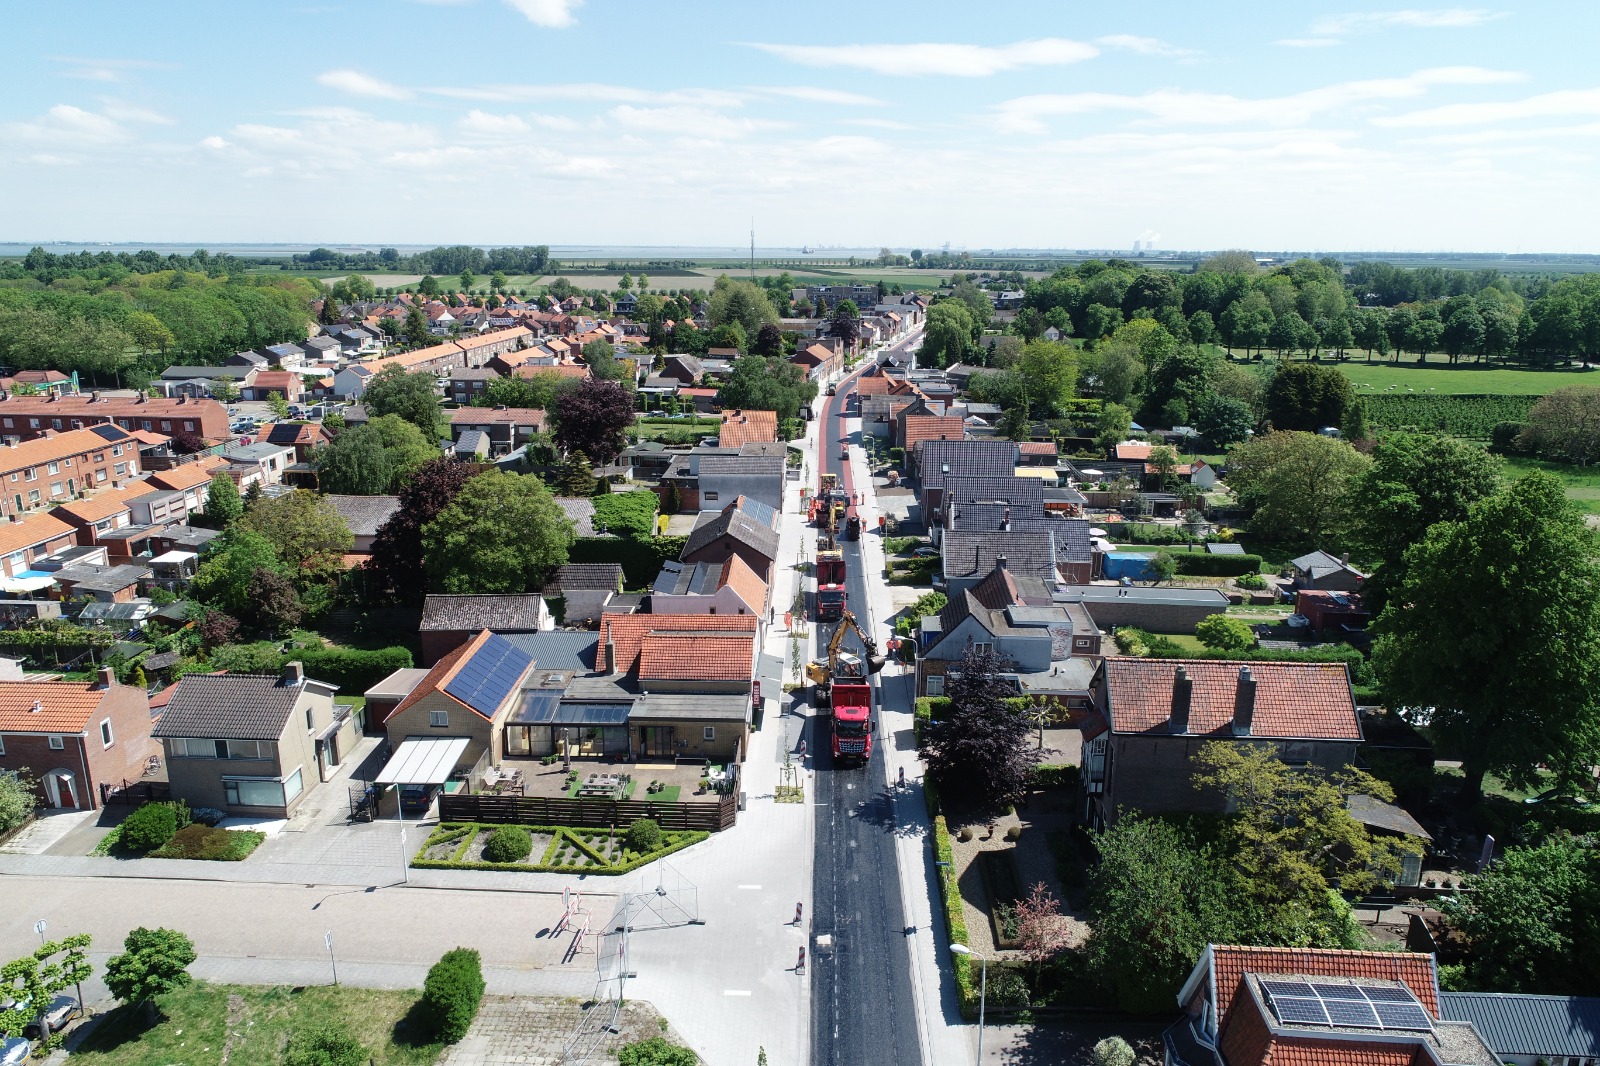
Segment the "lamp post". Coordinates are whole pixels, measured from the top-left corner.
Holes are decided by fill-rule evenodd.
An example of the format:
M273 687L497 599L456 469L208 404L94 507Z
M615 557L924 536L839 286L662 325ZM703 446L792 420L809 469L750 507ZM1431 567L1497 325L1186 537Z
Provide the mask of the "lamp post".
M975 955L981 959L981 979L979 1033L977 1055L978 1066L982 1064L984 1027L985 1025L987 956L973 951L965 945L957 944L952 944L949 949L953 954L961 956L970 956Z
M396 797L397 817L400 827L400 849L402 862L403 883L409 883L409 867L403 815L403 796L401 783L397 782L391 785Z

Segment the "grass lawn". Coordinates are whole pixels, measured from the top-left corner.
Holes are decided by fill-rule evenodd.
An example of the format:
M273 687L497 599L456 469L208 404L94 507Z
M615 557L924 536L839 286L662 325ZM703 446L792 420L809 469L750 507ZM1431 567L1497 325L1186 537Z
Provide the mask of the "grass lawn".
M1160 634L1163 638L1170 641L1189 653L1196 654L1208 651L1207 647L1194 634Z
M1570 385L1600 385L1600 372L1581 368L1542 370L1523 370L1467 365L1449 366L1441 356L1430 356L1430 363L1418 367L1409 355L1397 366L1375 361L1370 365L1356 358L1337 365L1354 384L1356 395L1383 393L1393 386L1396 393L1410 388L1419 394L1428 390L1442 394L1539 395Z
M1508 479L1514 480L1534 471L1547 471L1561 478L1568 497L1582 512L1600 514L1600 467L1582 467L1523 457L1503 457L1503 472Z
M436 1060L443 1045L433 1042L409 1043L403 1022L420 995L416 992L317 986L301 988L196 984L159 998L163 1019L151 1028L122 1008L112 1014L71 1058L93 1066L164 1066L175 1063L216 1063L225 1059L230 1066L274 1066L281 1061L281 1046L292 1030L337 1023L365 1045L374 1062L382 1066L423 1066Z
M646 802L671 803L678 802L681 791L681 786L675 785L667 785L660 792L652 793L647 792L640 797Z

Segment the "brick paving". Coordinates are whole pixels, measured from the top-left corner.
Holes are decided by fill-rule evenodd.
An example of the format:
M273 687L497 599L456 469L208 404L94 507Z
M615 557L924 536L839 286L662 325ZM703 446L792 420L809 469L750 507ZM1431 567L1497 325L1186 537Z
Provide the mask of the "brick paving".
M583 1019L582 1001L572 998L486 997L467 1035L444 1055L440 1066L558 1066L563 1060L563 1050ZM626 1002L619 1018L619 1033L605 1033L591 1048L588 1063L614 1062L618 1047L664 1033L659 1016L650 1004L638 1001Z

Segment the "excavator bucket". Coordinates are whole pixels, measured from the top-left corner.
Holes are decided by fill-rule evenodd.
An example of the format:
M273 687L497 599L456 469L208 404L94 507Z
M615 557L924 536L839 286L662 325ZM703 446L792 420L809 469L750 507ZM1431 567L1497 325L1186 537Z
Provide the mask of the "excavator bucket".
M879 655L869 655L867 661L869 674L877 674L884 668L887 660L885 656Z

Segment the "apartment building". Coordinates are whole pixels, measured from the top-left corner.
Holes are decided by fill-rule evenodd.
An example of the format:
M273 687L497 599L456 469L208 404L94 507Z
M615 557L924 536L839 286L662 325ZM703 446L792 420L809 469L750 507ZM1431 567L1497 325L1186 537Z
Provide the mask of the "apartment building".
M7 440L26 440L42 436L46 430L60 432L110 423L129 431L141 429L170 435L181 432L193 433L210 440L220 440L229 436L229 422L226 407L214 400L189 398L107 397L92 393L88 395L56 396L0 396L0 438Z

